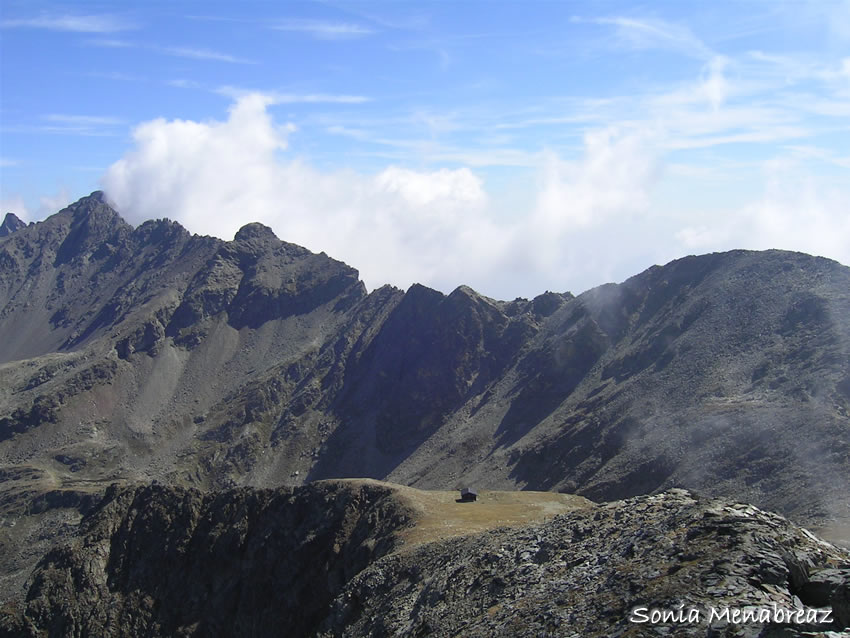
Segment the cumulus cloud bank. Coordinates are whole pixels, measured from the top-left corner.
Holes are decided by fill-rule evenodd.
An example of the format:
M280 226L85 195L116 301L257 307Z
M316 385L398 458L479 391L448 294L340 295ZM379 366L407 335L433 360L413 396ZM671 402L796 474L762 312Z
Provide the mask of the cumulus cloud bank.
M369 288L389 283L405 288L416 281L447 292L463 283L493 297L533 296L546 289L578 292L602 282L621 279L655 263L677 257L691 248L705 250L746 246L755 238L768 236L773 247L791 248L801 219L774 193L766 192L764 202L730 214L708 227L694 227L687 218L673 219L653 214L652 193L663 171L661 132L612 127L586 134L582 156L570 162L551 152L540 153L537 175L521 210L507 210L485 179L468 168L417 170L391 165L373 175L348 170L322 171L288 153L288 138L298 133L293 125L276 123L269 111L276 97L253 93L236 98L225 121L152 120L134 129L134 148L107 170L101 185L121 212L133 223L162 216L177 220L193 232L230 239L243 224L256 220L272 227L279 238L327 253L356 267ZM836 194L813 214L821 220L817 228L830 225L842 194ZM736 232L738 214L747 218L743 234ZM814 240L799 247L818 253L821 246Z
M850 192L808 175L798 163L793 161L772 161L765 165L763 171L763 191L761 197L729 215L717 219L713 226L688 226L677 233L677 239L687 248L697 252L735 248L742 242L748 248L755 249L786 248L829 257L850 265L850 216L847 212L850 199Z

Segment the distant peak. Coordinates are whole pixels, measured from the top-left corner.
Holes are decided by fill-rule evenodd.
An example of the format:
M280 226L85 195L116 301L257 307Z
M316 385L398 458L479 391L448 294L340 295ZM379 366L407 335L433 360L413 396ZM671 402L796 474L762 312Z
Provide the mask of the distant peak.
M246 241L254 239L267 240L279 240L271 228L262 224L257 222L253 222L245 225L237 232L234 238L234 241Z
M69 206L66 210L70 211L75 219L81 219L90 217L93 214L110 219L117 219L121 217L110 204L104 192L99 190L93 192L89 195L81 198Z
M481 295L474 290L466 285L459 285L449 296L466 296L477 297Z
M101 205L105 205L109 206L105 193L103 191L97 190L86 196L82 197L72 204L71 207L78 210L81 209L90 209Z
M6 214L3 222L0 226L0 237L5 237L28 225L20 219L13 213L10 212Z
M470 303L487 302L485 303L496 304L498 302L479 293L467 285L460 285L448 295L448 299L456 303L466 305Z
M546 291L533 299L531 303L532 308L535 314L541 317L548 317L565 304L568 299L572 296L568 293L564 295L548 291Z
M56 214L64 217L71 223L68 234L57 251L55 265L66 263L79 256L96 251L101 244L115 238L117 234L128 233L134 230L107 201L103 191L96 191L88 196L82 198Z

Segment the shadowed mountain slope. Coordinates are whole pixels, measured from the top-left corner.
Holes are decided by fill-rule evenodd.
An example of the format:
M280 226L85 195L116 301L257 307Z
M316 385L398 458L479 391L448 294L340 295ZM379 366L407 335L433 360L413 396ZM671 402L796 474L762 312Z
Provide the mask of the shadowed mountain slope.
M247 224L231 242L191 235L177 223L159 220L132 227L96 192L40 223L19 227L0 240L0 472L0 542L11 589L19 587L38 548L64 533L107 483L149 481L204 489L240 486L275 487L319 479L364 476L430 489L449 489L469 483L486 488L567 491L604 501L681 486L752 502L847 539L850 512L850 269L835 262L798 253L737 251L686 258L652 268L620 284L607 284L577 296L547 292L531 300L496 301L463 286L448 295L415 284L406 292L387 286L367 293L354 268L278 239L262 224ZM36 516L50 518L50 533L39 537ZM34 531L30 537L12 530L13 523Z

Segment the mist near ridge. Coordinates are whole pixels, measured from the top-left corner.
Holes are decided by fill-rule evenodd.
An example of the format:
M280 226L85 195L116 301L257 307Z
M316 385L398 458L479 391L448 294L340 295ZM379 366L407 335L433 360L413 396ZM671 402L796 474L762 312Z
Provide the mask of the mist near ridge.
M529 156L524 186L513 185L519 192L510 194L486 171L465 166L424 169L391 164L370 174L348 169L320 169L292 150L290 140L300 134L295 125L274 118L274 97L256 93L237 98L224 121L152 120L138 125L133 132L134 146L108 169L101 182L110 199L133 224L162 216L177 220L193 232L230 239L241 225L256 220L273 228L279 237L355 264L370 289L388 283L404 288L418 282L447 293L462 282L494 298L530 297L544 290L579 292L688 253L739 248L785 248L825 255L850 264L850 222L845 216L847 196L782 163L773 163L765 173L762 196L731 209L707 209L699 203L685 207L659 206L656 198L672 171L664 128L612 126L587 132L576 158L565 158L545 149Z

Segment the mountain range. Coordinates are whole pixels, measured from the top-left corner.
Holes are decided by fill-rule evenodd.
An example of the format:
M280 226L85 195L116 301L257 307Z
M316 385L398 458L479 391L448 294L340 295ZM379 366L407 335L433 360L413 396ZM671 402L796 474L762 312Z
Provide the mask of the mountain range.
M580 294L545 292L532 299L494 300L462 285L448 295L425 287L365 289L355 268L281 240L263 224L247 224L230 242L191 234L177 223L162 218L133 227L97 191L39 223L27 225L9 214L0 228L0 529L3 598L19 597L37 559L77 530L79 518L97 508L108 486L158 483L178 490L290 489L324 479L373 478L422 489L449 490L470 485L493 490L528 490L573 493L595 501L616 501L683 487L705 496L737 499L780 513L841 544L850 539L850 268L828 259L784 251L735 251L683 258Z

